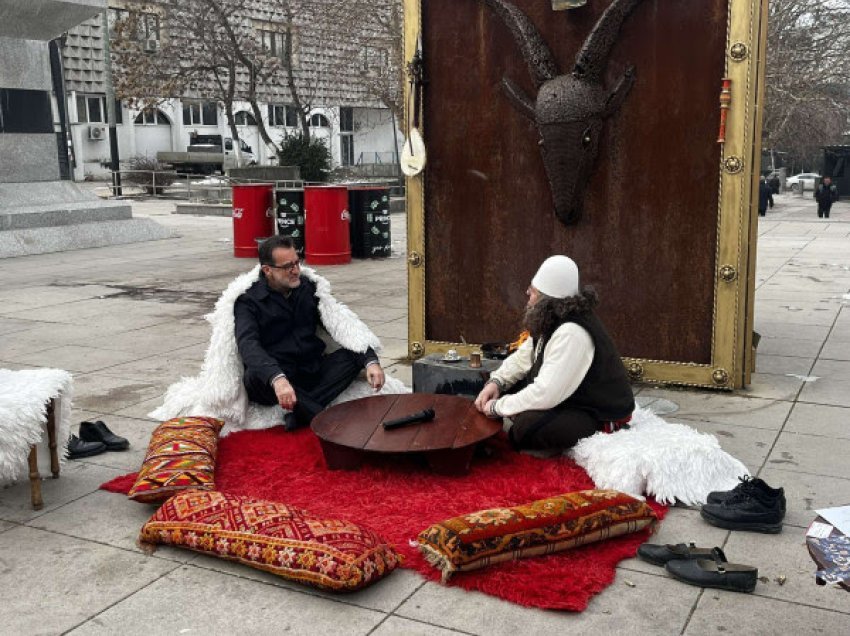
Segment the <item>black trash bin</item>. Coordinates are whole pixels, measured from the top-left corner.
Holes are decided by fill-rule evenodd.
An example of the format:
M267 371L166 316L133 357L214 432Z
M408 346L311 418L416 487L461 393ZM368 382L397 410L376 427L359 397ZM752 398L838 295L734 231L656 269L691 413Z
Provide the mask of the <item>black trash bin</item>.
M293 241L297 252L300 258L304 259L305 249L304 189L279 189L275 191L276 211L276 222L278 235L290 237Z
M351 226L350 224L352 257L357 258L382 258L390 256L391 250L391 242L389 204L389 186L380 186L361 185L349 187L349 209L351 216Z

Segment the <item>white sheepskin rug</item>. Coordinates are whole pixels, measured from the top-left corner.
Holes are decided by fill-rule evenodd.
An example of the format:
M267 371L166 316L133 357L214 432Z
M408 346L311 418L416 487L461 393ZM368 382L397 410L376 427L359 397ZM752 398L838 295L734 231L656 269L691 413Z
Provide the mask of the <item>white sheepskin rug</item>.
M177 417L191 415L213 417L226 421L221 436L237 430L269 428L281 423L283 411L279 406L263 406L249 402L242 380L243 364L238 352L235 336L234 306L236 301L259 277L260 269L258 264L249 272L232 281L217 301L213 312L204 317L212 325L212 334L200 374L194 377L183 378L168 389L162 406L147 415L151 418L162 421ZM332 297L330 283L310 268L304 266L301 273L316 284L320 318L329 338L328 352L339 346L362 354L370 346L378 353L381 349L380 339L349 308ZM384 387L377 394L365 380L358 379L335 400L334 404L371 395L409 393L410 389L397 379L387 376Z
M634 412L629 429L624 429L612 434L598 433L582 440L567 454L586 470L598 488L618 490L636 496L646 495L654 497L661 504L671 504L678 500L687 505L705 504L708 492L730 490L739 484L738 477L751 474L744 464L722 450L716 438L712 434L703 433L683 424L667 422L647 409L639 408Z
M39 470L43 473L50 470L48 439L46 427L47 415L47 402L52 398L59 397L55 416L58 453L60 458L60 463L64 463L70 427L71 404L73 395L73 382L71 374L64 370L52 369L14 370L0 369L0 481L13 480L28 477L28 458L32 445L39 444Z

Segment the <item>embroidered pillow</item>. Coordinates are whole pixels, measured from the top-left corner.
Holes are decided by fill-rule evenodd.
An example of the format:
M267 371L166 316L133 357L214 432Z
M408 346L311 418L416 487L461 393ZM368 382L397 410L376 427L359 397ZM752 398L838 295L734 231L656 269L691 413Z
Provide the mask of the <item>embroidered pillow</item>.
M561 495L510 508L494 508L456 517L433 525L421 532L418 537L419 548L430 563L442 571L444 582L452 573L477 569L500 562L526 557L543 555L638 531L656 522L655 512L643 502L617 491L605 490L586 490Z
M357 590L378 581L398 566L400 557L384 539L372 531L347 521L317 518L305 511L280 503L209 491L187 491L170 498L142 528L139 541L143 548L152 548L154 544L170 544L241 563L250 567L270 572L286 579L324 589L343 592Z
M140 502L157 503L164 501L176 493L188 489L214 489L214 472L219 432L224 424L221 420L205 417L184 417L169 420L161 424L152 434L145 459L128 497Z

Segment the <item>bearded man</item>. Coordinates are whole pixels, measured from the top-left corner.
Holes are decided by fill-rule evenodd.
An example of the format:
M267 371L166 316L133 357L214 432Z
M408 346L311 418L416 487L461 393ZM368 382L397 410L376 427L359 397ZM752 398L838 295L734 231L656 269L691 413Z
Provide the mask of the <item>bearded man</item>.
M598 302L596 292L589 285L580 290L578 268L570 258L557 254L544 261L529 286L525 322L530 337L493 373L475 401L476 408L492 418L510 418L508 433L511 443L518 449L559 452L572 447L581 439L603 430L611 433L628 423L635 406L632 390L618 352L605 328L593 311Z

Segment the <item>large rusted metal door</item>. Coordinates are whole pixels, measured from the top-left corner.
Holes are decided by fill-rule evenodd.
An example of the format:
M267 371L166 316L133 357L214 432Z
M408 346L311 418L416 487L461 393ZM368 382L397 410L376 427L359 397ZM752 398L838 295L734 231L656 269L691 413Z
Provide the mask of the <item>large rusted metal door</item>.
M428 161L424 172L408 181L410 220L410 335L412 356L459 344L512 340L519 330L527 285L543 258L556 253L568 254L579 264L583 284L594 284L602 300L599 311L636 379L729 388L745 383L748 323L746 297L752 286L751 261L752 187L758 153L761 0L591 0L576 9L554 10L552 0L420 0L406 0L406 56L412 60L420 40L425 82L422 86L422 126ZM593 111L595 95L616 104L599 120L588 120L562 93L580 89L557 87L550 77L587 75L595 63L600 74L584 103ZM602 60L576 60L582 46L599 53L587 36L604 29L603 12L634 4L617 26ZM720 94L724 78L731 89L722 108ZM559 133L552 134L553 119L566 118ZM725 109L725 143L718 142Z

